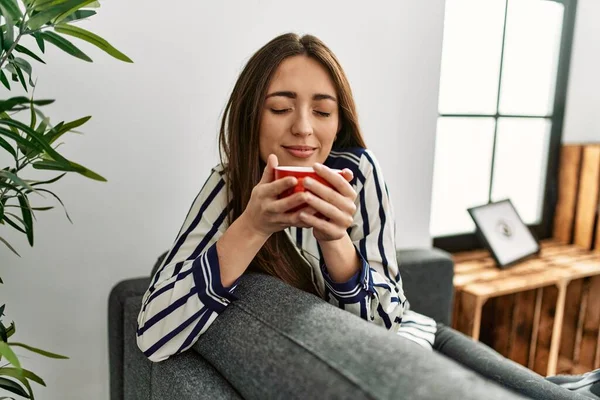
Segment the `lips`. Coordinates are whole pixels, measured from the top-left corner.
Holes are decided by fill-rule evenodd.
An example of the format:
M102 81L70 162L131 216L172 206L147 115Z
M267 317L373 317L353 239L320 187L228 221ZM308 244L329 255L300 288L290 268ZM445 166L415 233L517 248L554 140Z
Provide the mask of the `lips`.
M282 146L288 153L297 158L308 158L313 155L314 151L315 153L316 148L308 146Z
M293 150L306 151L313 150L317 149L315 147L307 146L283 146L284 148Z

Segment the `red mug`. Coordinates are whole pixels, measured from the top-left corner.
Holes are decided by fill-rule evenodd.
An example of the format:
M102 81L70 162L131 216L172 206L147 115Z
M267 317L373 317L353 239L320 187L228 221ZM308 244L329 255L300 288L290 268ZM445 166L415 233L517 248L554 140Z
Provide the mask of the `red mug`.
M312 167L288 166L279 166L275 168L275 180L291 176L297 177L297 184L292 188L285 191L278 196L279 199L287 197L295 193L307 191L306 190L303 184L304 178L309 177L323 184L328 187L333 188L331 184L316 173ZM289 211L290 212L295 212L307 206L305 203ZM343 170L336 169L331 170L341 175Z

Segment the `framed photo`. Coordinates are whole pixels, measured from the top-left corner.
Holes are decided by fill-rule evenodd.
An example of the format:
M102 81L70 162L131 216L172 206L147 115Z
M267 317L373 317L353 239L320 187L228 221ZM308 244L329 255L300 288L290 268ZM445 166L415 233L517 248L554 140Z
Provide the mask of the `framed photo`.
M504 200L467 209L477 228L477 234L500 268L505 268L532 255L539 253L540 249L540 243L530 230L523 222L509 198Z

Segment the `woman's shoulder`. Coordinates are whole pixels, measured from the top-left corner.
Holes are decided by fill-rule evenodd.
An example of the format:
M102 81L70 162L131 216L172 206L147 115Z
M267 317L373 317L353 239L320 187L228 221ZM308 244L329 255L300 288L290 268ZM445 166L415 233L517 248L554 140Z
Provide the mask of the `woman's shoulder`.
M342 149L336 148L332 149L325 163L329 168L341 169L348 168L355 172L360 172L365 175L369 173L372 169L378 165L375 155L371 150L360 147L356 147L352 148L346 148Z

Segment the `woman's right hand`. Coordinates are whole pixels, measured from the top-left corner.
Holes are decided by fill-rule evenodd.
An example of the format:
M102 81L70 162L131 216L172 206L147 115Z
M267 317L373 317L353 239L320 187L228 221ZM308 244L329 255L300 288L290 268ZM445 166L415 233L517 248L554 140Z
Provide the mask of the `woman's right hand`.
M278 195L291 188L297 184L297 178L293 177L288 177L276 180L274 179L275 173L275 169L278 165L278 160L275 154L270 154L267 160L267 163L260 181L252 190L251 197L244 212L247 221L255 231L264 236L268 237L275 233L292 226L304 228L309 227L299 219L299 213L304 212L313 215L317 213L312 207L305 207L295 212L286 212L305 203L307 193L303 192L296 193L283 199L278 199Z

